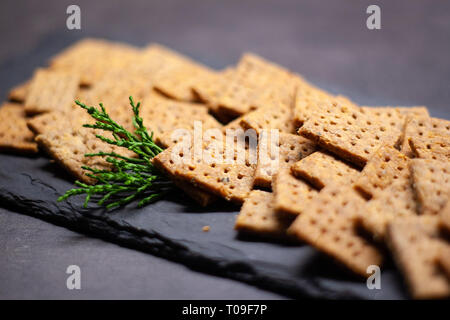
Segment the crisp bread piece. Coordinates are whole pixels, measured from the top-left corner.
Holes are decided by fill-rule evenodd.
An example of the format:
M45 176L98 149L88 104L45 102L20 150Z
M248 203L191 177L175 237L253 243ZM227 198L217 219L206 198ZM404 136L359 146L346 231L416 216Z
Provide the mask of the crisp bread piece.
M134 64L139 58L141 54L140 50L134 47L128 45L97 39L83 39L63 51L51 59L50 64L50 68L60 70L73 75L79 75L81 85L93 85L103 78L105 74L109 72L113 69L120 69L126 71L129 66Z
M442 243L434 237L437 229L437 225L436 221L430 220L426 221L422 218L434 218L432 217L418 217L410 219L405 219L397 220L389 224L387 235L387 242L396 263L404 277L407 283L413 298L419 299L442 298L450 296L450 287L446 276L439 270L438 261L440 250Z
M397 179L409 179L410 174L408 166L409 164L409 159L402 153L391 146L382 146L372 154L372 156L369 160L355 183L355 188L363 194L368 199L372 198L375 192L382 190L389 186Z
M420 213L426 215L436 215L443 209L450 197L450 163L435 160L421 159L412 159L410 166L414 188L419 206Z
M447 230L447 232L450 232L450 201L447 201L447 203L445 207L441 210L440 214L441 224L443 228Z
M427 115L423 114L419 115L415 114L408 115L403 141L402 150L411 157L415 157L429 159L439 159L444 161L448 161L450 157L450 146L448 143L450 135L450 121L436 118L431 118Z
M272 188L274 195L274 207L277 212L287 215L295 216L301 214L308 206L308 204L319 192L304 181L296 178L292 175L289 168L284 168L279 170L277 174L273 177L272 184Z
M68 108L73 102L77 93L79 81L78 76L69 74L65 72L59 72L42 69L38 69L35 73L30 83L28 93L24 104L26 113L30 115L42 113L57 110L62 110Z
M257 110L250 112L242 117L241 125L245 128L250 128L259 133L262 129L277 129L286 133L295 133L295 128L293 120L292 122L294 97L295 88L292 87L285 90L276 89L271 92L269 89L265 95L258 98L260 100L254 104L260 106Z
M348 164L328 153L321 151L317 151L293 164L291 168L292 173L297 177L307 181L318 189L321 189L327 185L343 183L353 183L360 173L356 168Z
M25 111L22 105L14 103L4 103L0 108L0 119L2 119L0 127L0 151L4 152L25 153L36 153L38 150L37 145L34 141L34 134L27 128Z
M395 146L398 142L401 135L401 130L379 121L373 117L364 113L357 107L349 104L345 105L341 104L337 101L328 104L324 107L315 111L299 130L299 134L315 141L318 145L342 158L359 166L364 166L373 153L382 145L388 145Z
M183 191L198 204L203 207L206 207L211 204L217 200L217 197L211 194L193 186L193 185L185 181L179 180L177 180L174 176L170 176L175 185Z
M235 71L235 68L227 68L219 72L209 74L205 76L199 77L193 80L191 87L193 92L197 99L201 101L206 104L211 111L215 115L219 118L219 120L227 122L231 119L225 114L221 114L219 111L219 98L223 93L228 84L231 80Z
M413 123L411 127L410 121L411 117L419 117L428 118L429 116L428 110L426 107L422 107L418 106L419 107L399 107L397 108L405 117L404 127L403 127L400 145L397 147L400 151L410 158L415 157L409 145L408 139L415 134L414 131L418 129Z
M153 164L162 170L184 181L188 181L194 185L199 187L206 191L217 195L233 202L242 203L252 189L256 158L256 150L250 151L245 149L243 144L235 143L230 145L229 143L223 144L226 140L221 131L217 128L217 135L201 141L194 140L194 142L184 140L167 149L156 156L153 160Z
M274 88L282 90L296 81L300 81L300 78L294 75L285 69L261 58L252 54L244 54L233 73L228 85L220 96L218 104L220 112L237 117L259 107L254 104L260 94L269 88Z
M257 190L253 190L243 204L235 224L235 229L241 232L251 233L260 236L282 238L287 238L287 234L286 232L293 219L292 217L280 215L274 210L273 202L274 198L273 194L268 192Z
M332 102L337 101L343 104L353 106L358 109L358 106L348 98L340 95L336 96L324 90L310 84L302 80L298 85L295 98L294 111L294 125L297 127L301 127L305 121L311 117L314 113L332 104Z
M255 174L254 185L262 187L270 187L272 182L272 177L277 173L280 168L288 168L295 162L309 155L316 150L315 144L309 140L297 135L274 131L269 131L265 130L260 133L258 140L258 162Z
M164 147L171 146L179 141L183 132L188 133L192 132L195 126L201 131L209 129L222 128L222 125L209 114L207 107L203 105L157 98L152 95L142 101L141 115L148 130L154 133L155 142Z
M156 78L153 85L156 90L173 99L183 101L191 102L196 100L196 96L192 90L193 84L201 78L205 78L212 79L215 72L207 67L203 66L188 64L167 69L158 76Z
M331 185L322 189L318 196L309 202L307 209L302 212L296 219L288 230L288 232L330 256L357 274L366 277L367 266L376 265L380 266L382 262L382 255L375 245L360 236L356 228L354 217L359 212L363 211L365 202L350 186L345 187L339 186Z
M25 82L20 84L14 87L9 91L8 96L8 100L12 102L14 102L23 103L25 100L28 92L29 86L29 80Z

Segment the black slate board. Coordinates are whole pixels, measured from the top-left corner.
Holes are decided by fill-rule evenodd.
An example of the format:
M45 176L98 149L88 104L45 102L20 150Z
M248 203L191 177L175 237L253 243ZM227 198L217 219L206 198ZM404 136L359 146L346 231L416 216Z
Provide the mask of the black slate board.
M287 244L266 242L253 238L240 238L233 229L237 208L221 201L210 209L199 209L193 202L177 192L171 193L163 200L139 210L132 205L110 212L94 207L82 209L82 198L74 198L67 202L57 203L56 198L72 186L71 179L45 157L21 157L10 155L0 155L0 205L9 207L18 211L126 245L182 263L194 269L243 281L295 297L353 298L374 299L406 298L399 275L389 264L382 271L382 290L368 290L364 279L356 278L307 245L296 246ZM210 232L201 232L204 225L212 226Z

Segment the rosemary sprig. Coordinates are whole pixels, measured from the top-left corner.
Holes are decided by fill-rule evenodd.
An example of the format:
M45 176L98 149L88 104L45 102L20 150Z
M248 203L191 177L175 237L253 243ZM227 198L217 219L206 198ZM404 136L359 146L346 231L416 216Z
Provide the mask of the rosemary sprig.
M84 205L85 208L93 196L101 196L97 203L109 209L124 205L139 198L138 206L141 207L162 197L171 188L171 182L164 176L151 164L150 160L163 150L153 142L153 131L150 135L143 123L143 119L139 115L140 101L136 106L131 95L129 99L134 114L133 119L134 133L130 132L111 118L106 111L102 103L99 104L100 108L90 107L79 101L75 101L77 105L86 110L90 116L96 120L95 124L85 124L83 127L108 131L112 133L113 139L100 135L96 135L97 138L109 144L125 148L134 152L138 156L134 158L126 157L113 152L102 152L85 154L86 157L102 156L112 165L112 170L101 170L85 166L81 167L87 171L86 175L96 180L96 184L89 185L79 181L74 182L78 188L68 190L63 196L59 197L57 201L63 201L74 195L86 194Z

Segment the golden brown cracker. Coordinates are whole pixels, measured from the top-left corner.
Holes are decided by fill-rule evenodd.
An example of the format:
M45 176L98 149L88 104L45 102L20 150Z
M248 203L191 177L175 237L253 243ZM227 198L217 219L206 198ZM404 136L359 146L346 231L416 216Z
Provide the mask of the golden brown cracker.
M78 88L79 80L77 76L69 74L65 72L60 72L42 69L38 69L35 73L30 83L27 96L24 105L26 113L31 115L58 110L63 110L69 108L73 102L76 96Z
M0 119L2 119L0 127L0 151L4 152L23 153L36 153L38 150L37 145L34 141L34 133L28 129L26 123L26 117L24 109L22 105L14 103L4 103L0 108Z
M342 158L359 166L364 166L368 160L379 147L384 144L393 146L397 144L402 131L392 127L388 124L382 123L373 117L362 112L357 107L350 105L342 105L337 100L327 104L322 108L317 110L303 125L299 130L299 134L315 141L318 145Z
M424 215L436 215L443 209L450 197L450 163L426 159L412 159L410 166L414 188L419 206L420 213Z
M289 168L284 168L279 170L277 174L273 177L272 184L272 188L274 195L274 207L277 212L295 216L301 214L308 206L308 202L314 198L318 193L318 191L304 181L296 178L292 175Z
M341 183L352 183L356 179L360 172L354 167L348 164L328 153L321 151L317 151L300 160L292 165L291 170L296 177L303 179L307 181L318 189L321 189L327 185Z
M288 168L295 162L309 155L316 150L315 144L309 140L297 135L270 130L264 130L259 134L258 143L258 162L255 174L254 185L262 187L270 187L272 182L272 177L282 168Z
M191 182L195 186L197 186L208 192L215 194L229 200L242 203L248 195L252 187L255 168L256 150L251 153L255 154L251 157L243 145L238 143L231 145L225 143L226 140L219 129L216 136L192 143L189 141L182 141L169 148L162 152L153 159L154 165L164 171L171 173L180 179Z
M365 202L350 186L344 187L331 185L322 189L318 196L314 197L308 204L308 206L296 219L288 230L288 232L294 235L299 239L308 243L320 251L325 253L333 258L354 272L365 277L367 276L367 267L371 265L376 265L380 266L383 258L381 252L371 243L364 238L360 236L356 229L355 220L355 215L364 209Z
M241 232L246 232L266 237L287 238L287 229L292 222L292 218L287 216L279 215L274 209L274 197L272 193L259 190L253 190L250 193L248 198L244 201L239 214L236 219L235 229Z
M25 101L28 91L29 85L29 81L26 81L14 87L9 91L8 96L8 100L12 102L15 102L22 103Z
M441 245L442 243L434 237L430 233L435 233L437 223L433 221L424 222L421 218L431 218L429 217L418 217L414 219L405 219L397 220L389 224L387 235L387 241L397 265L401 271L407 283L413 298L420 299L441 298L450 296L450 287L446 276L439 269L437 264Z
M373 197L374 193L387 187L392 184L395 180L402 179L409 180L410 175L408 166L409 164L409 159L402 153L391 146L382 146L372 154L372 156L369 160L355 183L355 188L363 194L367 198Z

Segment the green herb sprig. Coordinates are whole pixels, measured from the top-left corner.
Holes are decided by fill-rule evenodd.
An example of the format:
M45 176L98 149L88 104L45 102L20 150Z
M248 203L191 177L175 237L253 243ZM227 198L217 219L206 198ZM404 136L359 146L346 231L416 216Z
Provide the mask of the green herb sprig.
M63 201L74 195L85 194L84 208L86 207L93 196L101 196L97 203L101 205L106 205L107 210L118 207L139 199L138 206L143 206L160 198L171 188L171 182L154 167L150 160L163 150L153 142L153 131L150 135L143 123L143 119L139 115L140 101L136 106L131 95L129 99L133 114L134 133L130 132L111 118L101 102L98 109L92 106L88 106L76 100L77 105L86 110L90 116L96 120L95 124L85 124L83 127L108 131L112 133L113 139L97 134L97 138L109 144L125 148L135 153L138 157L132 158L123 156L113 152L102 152L85 154L86 157L93 157L97 156L106 157L105 160L112 165L112 170L101 170L86 166L81 167L88 171L86 175L96 180L96 184L89 185L79 181L74 182L79 188L70 189L62 196L57 201Z

